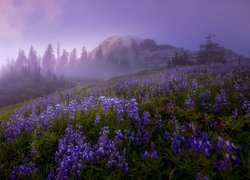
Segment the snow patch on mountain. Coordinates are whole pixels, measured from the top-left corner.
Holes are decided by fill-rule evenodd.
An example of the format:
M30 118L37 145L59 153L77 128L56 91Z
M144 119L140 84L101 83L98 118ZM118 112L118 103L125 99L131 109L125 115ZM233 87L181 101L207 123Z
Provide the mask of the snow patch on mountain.
M89 53L89 57L92 59L94 59L97 51L98 51L100 47L103 55L106 59L111 52L113 53L117 53L114 51L124 49L131 49L132 42L134 41L138 44L144 41L144 40L145 39L134 36L112 36L106 39L98 46Z

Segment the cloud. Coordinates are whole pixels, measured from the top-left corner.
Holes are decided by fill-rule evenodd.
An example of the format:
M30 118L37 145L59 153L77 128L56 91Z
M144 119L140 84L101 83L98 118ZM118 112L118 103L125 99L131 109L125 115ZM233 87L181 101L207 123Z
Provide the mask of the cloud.
M37 11L41 13L37 20L46 25L50 25L54 23L55 23L62 13L65 0L0 0L0 37L7 38L19 38L23 36L23 32L32 25L32 22L29 22L29 19L36 15ZM31 23L30 25L28 24Z
M41 5L42 5L44 12L44 16L45 20L49 23L54 23L57 19L62 13L63 9L63 1L61 0L44 0Z
M12 1L6 0L1 0L0 3L0 36L7 36L11 35L14 36L18 36L19 32L19 31L21 28L19 18L21 16L18 16L17 10L14 6ZM15 24L14 25L13 20L15 20Z

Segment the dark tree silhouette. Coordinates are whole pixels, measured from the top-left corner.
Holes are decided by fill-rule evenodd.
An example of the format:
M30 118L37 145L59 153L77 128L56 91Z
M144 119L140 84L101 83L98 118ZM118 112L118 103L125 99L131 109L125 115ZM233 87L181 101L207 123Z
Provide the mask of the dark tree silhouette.
M49 44L47 49L44 54L42 61L42 65L43 73L47 74L49 77L50 75L55 73L55 66L56 64L54 52L51 44Z
M71 53L70 56L69 63L69 67L70 65L71 70L74 70L77 64L77 52L76 48L74 48Z
M37 53L34 49L32 45L30 48L30 50L28 56L28 64L29 68L33 75L35 75L39 76L40 72L40 63L38 58Z
M179 55L176 51L175 54L173 58L172 59L172 63L174 66L179 65L190 65L191 63L188 58L187 53L185 52L181 55Z
M69 54L64 48L62 55L61 54L60 59L57 65L57 73L60 75L64 74L68 65L69 58Z
M87 61L88 59L88 57L87 52L85 47L82 47L82 49L80 57L80 63L83 63Z
M27 57L25 54L25 51L20 49L18 55L17 60L16 58L15 66L16 70L18 73L22 72L23 68L27 67L28 66Z
M101 46L99 46L96 52L95 59L97 61L101 62L105 59L104 58Z
M206 38L206 42L205 44L201 44L200 49L197 56L197 63L200 64L204 64L212 62L217 62L224 63L227 61L224 58L224 57L223 53L219 51L219 46L218 44L213 42L212 39L213 38L216 36L209 34Z

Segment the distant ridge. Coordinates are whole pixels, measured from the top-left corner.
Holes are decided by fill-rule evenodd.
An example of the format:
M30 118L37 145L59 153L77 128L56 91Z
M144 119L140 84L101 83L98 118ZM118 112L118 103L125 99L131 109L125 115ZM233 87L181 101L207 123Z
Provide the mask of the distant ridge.
M175 53L180 54L186 53L190 61L196 62L197 52L188 50L183 48L178 48L168 44L164 44L160 45L155 42L154 40L150 39L144 39L139 37L133 36L111 36L106 39L90 52L89 55L90 59L93 60L96 58L97 53L101 51L104 61L111 66L115 64L120 64L124 63L132 68L138 69L136 68L145 69L166 66L173 57ZM236 53L229 49L223 47L219 47L219 50L222 51L227 61L234 61L238 60L240 56L244 59L246 58Z

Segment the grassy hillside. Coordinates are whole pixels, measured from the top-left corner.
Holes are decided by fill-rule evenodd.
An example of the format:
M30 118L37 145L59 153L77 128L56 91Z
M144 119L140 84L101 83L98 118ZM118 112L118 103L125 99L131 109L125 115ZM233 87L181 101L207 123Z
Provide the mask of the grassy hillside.
M249 152L250 146L249 142L250 104L250 64L211 64L209 65L182 67L171 69L161 69L134 74L117 78L96 84L83 87L78 87L67 92L45 98L40 98L17 109L11 114L0 114L0 179L16 179L20 178L43 179L142 179L247 179L249 175Z
M4 82L0 81L0 108L12 105L19 103L39 97L43 97L56 92L56 91L60 91L78 86L83 86L97 82L99 82L99 80L87 78L76 78L78 77L73 78L73 77L69 78L57 79L56 76L53 80L53 78L43 78L39 80L36 81L32 79L19 79L11 80Z

